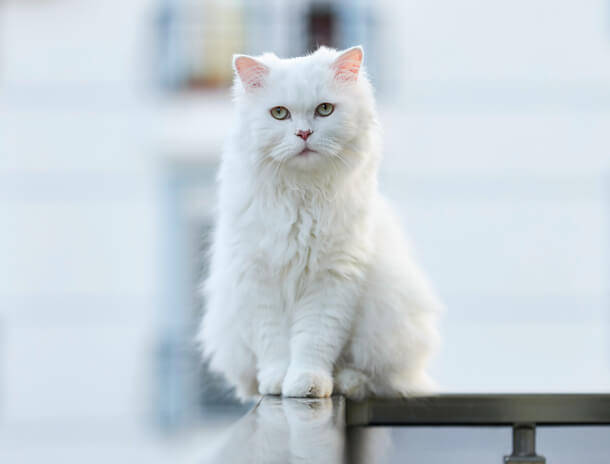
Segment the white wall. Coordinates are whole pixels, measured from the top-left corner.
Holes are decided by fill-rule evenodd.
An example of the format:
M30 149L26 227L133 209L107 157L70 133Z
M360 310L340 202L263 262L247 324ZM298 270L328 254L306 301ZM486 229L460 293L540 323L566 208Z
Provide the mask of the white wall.
M607 2L597 0L578 2L541 0L501 3L480 1L404 1L401 15L395 9L389 23L405 32L395 57L387 61L401 92L386 99L401 102L382 111L387 137L387 155L381 185L401 207L420 255L448 305L444 326L444 347L435 366L440 383L449 390L602 391L610 387L609 289L610 129L610 31Z
M158 301L158 272L157 173L150 138L150 99L141 83L149 74L145 47L153 1L67 1L55 2L4 2L0 10L0 203L3 217L0 229L0 311L2 359L1 421L10 424L54 423L116 419L135 422L149 409L150 360Z

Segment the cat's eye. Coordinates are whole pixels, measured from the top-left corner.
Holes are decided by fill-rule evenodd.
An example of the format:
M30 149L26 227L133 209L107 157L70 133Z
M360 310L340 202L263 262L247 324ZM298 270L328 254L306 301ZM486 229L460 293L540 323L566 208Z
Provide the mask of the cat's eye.
M277 106L270 109L271 116L278 120L282 120L287 119L290 115L290 113L287 108L286 108L282 106Z
M328 116L332 114L334 110L334 105L325 102L318 105L315 111L317 115L324 117Z

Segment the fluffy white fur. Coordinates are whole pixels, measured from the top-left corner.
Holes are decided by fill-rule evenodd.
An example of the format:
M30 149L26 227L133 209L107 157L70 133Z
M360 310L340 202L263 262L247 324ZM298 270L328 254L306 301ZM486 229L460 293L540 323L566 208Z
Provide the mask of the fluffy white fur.
M219 177L220 188L217 222L211 252L211 270L204 286L207 308L200 334L205 357L210 359L211 368L223 374L242 399L263 393L299 397L327 397L334 391L357 399L367 395L392 396L428 391L432 386L425 370L430 355L437 342L436 315L439 303L413 260L394 213L377 190L377 172L380 159L380 138L372 88L362 68L362 48L356 47L341 53L325 47L308 56L283 60L270 53L256 58L241 56L234 57L236 117L234 129L224 151ZM291 117L281 120L273 119L269 109L280 105L288 109ZM314 111L323 102L335 105L332 115L323 118ZM306 141L295 135L301 129L314 131ZM300 154L305 147L316 152Z

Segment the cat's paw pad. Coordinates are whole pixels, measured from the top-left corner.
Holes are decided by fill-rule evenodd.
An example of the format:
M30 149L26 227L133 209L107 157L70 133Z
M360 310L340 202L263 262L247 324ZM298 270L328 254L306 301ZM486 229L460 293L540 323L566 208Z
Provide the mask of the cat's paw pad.
M289 370L282 387L282 395L289 397L305 397L322 398L331 396L333 388L333 383L331 375L323 371L305 370L300 370L292 369Z
M286 367L273 366L268 368L262 369L258 374L258 390L260 395L280 395L282 392L282 386L286 372Z
M343 368L337 372L335 379L335 387L338 392L353 400L362 400L369 394L368 377L361 371L349 368Z

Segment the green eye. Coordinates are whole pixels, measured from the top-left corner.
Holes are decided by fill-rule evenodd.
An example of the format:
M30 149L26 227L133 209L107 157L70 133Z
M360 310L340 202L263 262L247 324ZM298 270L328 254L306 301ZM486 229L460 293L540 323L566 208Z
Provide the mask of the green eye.
M328 116L332 114L334 110L334 106L330 103L321 103L321 104L317 106L316 111L315 111L317 115L324 117Z
M270 112L272 116L273 117L278 120L283 120L289 117L290 115L288 109L282 106L276 106L271 109Z

